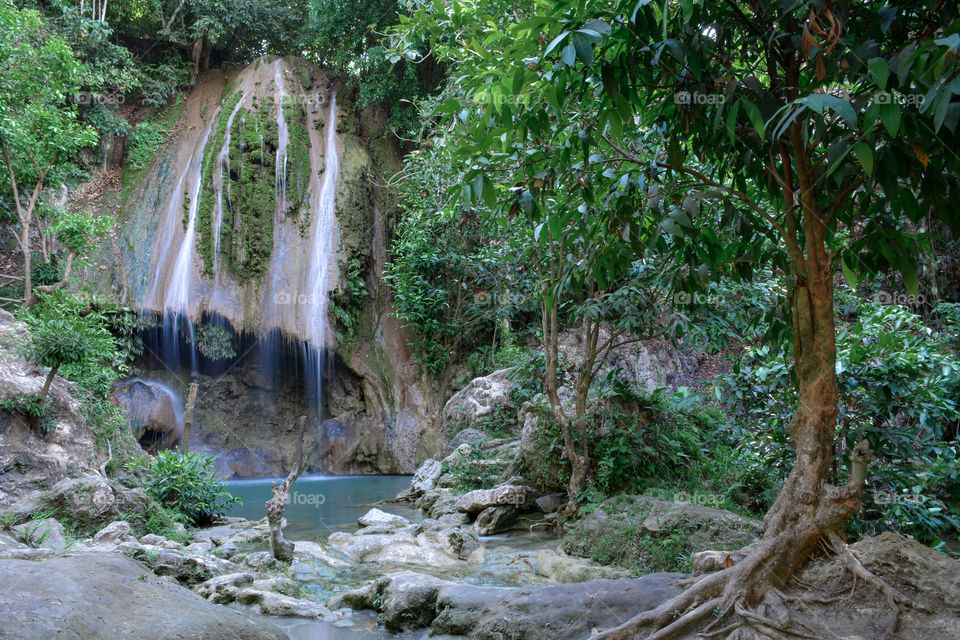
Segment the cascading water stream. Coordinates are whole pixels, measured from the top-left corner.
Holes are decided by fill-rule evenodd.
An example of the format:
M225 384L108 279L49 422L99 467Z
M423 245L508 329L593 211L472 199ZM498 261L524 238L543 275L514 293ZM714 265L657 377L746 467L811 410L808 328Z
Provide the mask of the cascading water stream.
M336 95L332 94L330 101L330 107L326 125L325 167L312 222L310 241L310 260L305 282L306 286L306 311L303 315L304 325L302 335L306 336L306 348L305 359L308 384L312 383L316 395L315 400L318 420L322 419L321 405L322 401L321 391L328 324L327 314L328 304L328 269L333 251L333 239L335 224L335 201L339 172L336 129Z
M277 109L278 144L275 162L275 201L276 205L275 220L284 221L286 214L286 188L287 166L287 149L289 141L289 135L284 110L285 95L283 74L281 68L281 58L274 62L275 72L275 82L277 89L276 103Z

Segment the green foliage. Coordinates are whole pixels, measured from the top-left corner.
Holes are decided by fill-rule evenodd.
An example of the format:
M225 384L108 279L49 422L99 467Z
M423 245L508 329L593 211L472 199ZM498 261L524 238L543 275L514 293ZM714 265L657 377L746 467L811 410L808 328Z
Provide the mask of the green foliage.
M140 123L128 138L127 163L131 169L138 170L148 165L153 159L167 138L168 133L163 124L155 122L145 121Z
M12 412L27 418L38 425L41 435L47 435L55 429L56 425L54 418L54 407L51 398L41 399L37 394L22 394L17 396L0 401L0 409Z
M142 457L129 463L129 467L142 469L145 473L143 485L149 494L165 507L183 515L190 523L200 526L209 524L217 517L226 513L239 499L228 492L213 470L213 458L196 452L162 451L154 458Z
M228 327L206 323L196 325L196 347L201 354L213 360L230 359L237 356L234 334Z
M329 312L334 319L338 343L348 350L356 339L363 311L363 304L368 296L364 276L364 265L358 257L352 257L348 260L346 271L341 275L341 280L329 306Z
M52 230L56 237L57 241L64 245L67 251L76 255L83 266L87 263L83 260L96 248L98 239L102 237L113 225L113 220L106 216L95 216L87 210L75 211L59 211L52 226Z
M959 510L953 507L960 492L960 444L952 428L960 418L956 399L960 393L960 362L948 346L949 338L924 326L917 316L898 306L860 303L856 320L839 331L837 340L840 417L833 475L839 480L845 472L847 452L862 438L868 438L877 458L869 470L863 511L851 526L859 533L872 533L891 526L929 542L958 527ZM735 424L723 435L734 447L742 481L755 501L751 508L768 508L795 457L785 429L797 400L786 355L766 347L749 350L730 375L720 377L715 397L724 404Z
M68 294L57 292L44 296L41 303L34 308L23 312L22 317L31 331L25 346L28 357L40 367L62 367L66 370L74 370L92 366L103 361L111 362L116 354L116 346L100 315L94 311L89 311L81 300Z

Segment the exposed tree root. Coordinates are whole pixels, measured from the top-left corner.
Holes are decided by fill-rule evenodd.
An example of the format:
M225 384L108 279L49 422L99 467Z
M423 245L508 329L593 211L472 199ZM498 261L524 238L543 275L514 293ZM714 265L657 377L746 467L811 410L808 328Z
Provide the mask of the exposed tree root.
M892 636L898 623L902 605L911 608L924 612L931 613L930 609L912 599L889 585L880 577L866 569L837 534L833 533L828 536L829 542L839 558L854 575L854 590L858 578L870 585L886 596L887 602L892 611L891 618L887 625L881 640L886 640Z

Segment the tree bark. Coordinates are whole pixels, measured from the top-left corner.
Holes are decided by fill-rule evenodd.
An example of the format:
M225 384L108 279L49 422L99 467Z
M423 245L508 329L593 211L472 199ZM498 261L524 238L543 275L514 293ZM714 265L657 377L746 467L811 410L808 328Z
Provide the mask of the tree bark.
M282 528L284 510L289 498L290 489L302 472L304 465L304 459L303 450L305 429L307 420L306 416L301 415L298 438L297 456L293 467L287 478L280 484L272 483L271 489L274 496L265 504L270 532L270 543L273 556L283 562L293 562L294 544L284 538Z
M59 364L52 366L46 378L43 386L40 393L39 398L42 405L46 398L53 380L59 368Z

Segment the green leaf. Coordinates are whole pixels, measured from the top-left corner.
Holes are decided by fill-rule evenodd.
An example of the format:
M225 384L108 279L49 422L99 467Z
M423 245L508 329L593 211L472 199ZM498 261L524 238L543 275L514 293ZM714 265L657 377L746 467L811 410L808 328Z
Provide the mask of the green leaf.
M862 141L856 143L853 148L853 151L861 165L863 167L867 174L872 176L874 167L874 162L873 149L866 143Z
M896 137L900 127L901 119L901 111L899 105L891 102L880 106L880 117L887 132L892 138Z
M887 86L890 71L888 63L884 58L874 57L867 61L868 70L881 91L885 91Z
M573 33L572 42L576 51L576 55L589 67L593 67L593 48L591 43L587 37L580 32Z
M573 66L576 60L577 51L575 46L572 42L564 47L562 51L562 59L564 63L568 66Z
M543 56L545 57L549 56L552 51L569 35L570 31L564 31L552 40L544 52Z

